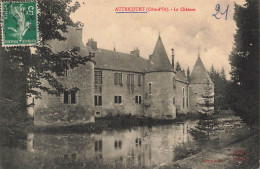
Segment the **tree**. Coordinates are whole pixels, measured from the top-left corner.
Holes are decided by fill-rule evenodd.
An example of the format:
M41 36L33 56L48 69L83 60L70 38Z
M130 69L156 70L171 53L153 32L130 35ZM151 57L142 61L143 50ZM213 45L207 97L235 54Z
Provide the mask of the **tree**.
M80 50L77 46L69 50L56 53L53 52L48 44L48 42L55 39L62 41L67 39L61 34L67 32L67 27L70 26L76 27L80 24L79 22L75 23L71 20L70 15L71 13L76 11L81 5L77 2L73 5L71 0L65 0L61 1L57 0L38 0L38 29L40 37L40 45L33 48L36 51L32 54L32 47L5 47L0 46L0 57L1 61L0 70L1 81L0 86L1 89L0 94L0 98L10 100L14 103L19 103L16 112L22 113L26 116L25 110L28 105L26 103L26 98L34 94L38 99L41 95L38 89L48 92L50 94L58 94L64 91L64 87L54 76L54 74L62 72L66 69L77 67L80 64L84 64L92 59L90 55L83 57L78 54ZM43 86L40 79L46 79L51 87ZM1 107L1 112L5 108Z
M220 77L222 81L227 81L226 78L226 76L224 68L222 67L220 74Z
M231 78L233 82L230 85L230 91L229 95L234 98L229 98L231 107L236 113L242 117L242 119L250 125L258 125L259 113L258 114L259 108L259 88L259 48L259 24L258 26L259 16L258 10L259 0L246 0L246 3L242 6L235 4L235 8L234 19L236 22L237 28L236 33L234 37L235 41L234 47L229 57L231 68Z
M209 72L208 73L213 83L215 84L215 79L216 81L215 77L217 72L216 71L213 65L212 65Z
M177 72L178 71L181 71L182 69L178 61L177 60L175 68Z
M227 109L229 107L226 100L227 100L227 83L228 83L226 79L226 75L223 67L221 71L222 72L217 71L212 64L210 71L208 73L211 79L214 84L214 101L215 109L218 110L223 109Z
M197 125L193 129L189 129L191 134L198 143L203 144L208 141L210 140L210 136L213 132L214 133L215 126L217 125L217 121L214 115L214 105L212 91L212 87L209 80L207 80L207 82L205 86L205 93L202 95L203 101L202 103L197 103L201 108L198 112L200 116L200 119Z

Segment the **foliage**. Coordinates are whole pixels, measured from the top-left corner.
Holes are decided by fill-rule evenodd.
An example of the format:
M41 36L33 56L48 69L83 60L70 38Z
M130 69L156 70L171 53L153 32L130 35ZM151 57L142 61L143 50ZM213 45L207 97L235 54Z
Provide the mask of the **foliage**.
M7 99L19 103L15 111L25 114L26 107L31 105L26 105L26 98L34 95L37 99L42 95L37 88L50 94L58 94L64 91L65 89L61 83L54 77L54 74L62 72L66 69L76 67L80 64L84 64L92 58L89 56L84 57L79 55L80 48L76 47L66 51L62 51L58 53L54 53L48 43L50 40L58 40L63 41L67 39L61 35L67 32L67 26L72 26L74 27L79 25L79 22L75 23L70 19L70 14L78 9L80 5L77 1L73 6L71 0L66 0L62 1L56 0L38 0L38 29L40 38L40 42L39 46L31 47L4 47L0 46L0 75L1 79L0 88L0 95L2 99ZM44 86L41 82L41 78L47 81L48 85Z
M214 97L213 92L212 85L209 80L210 79L207 79L205 87L204 94L201 95L203 100L203 102L202 103L198 102L197 104L203 109L199 110L199 113L206 114L211 114L212 112L212 108L214 108L214 100L213 102Z
M258 8L259 0L246 0L246 3L242 6L235 4L235 8L234 19L236 22L237 28L235 36L235 42L233 50L231 53L229 58L231 66L231 73L232 84L229 85L230 93L229 99L231 108L241 116L245 122L247 122L249 125L258 124L259 116L259 102L258 98L259 94L259 44L259 24L258 26L259 18Z
M175 147L174 148L174 157L173 161L175 161L183 159L195 154L199 153L201 150L199 146L194 142L187 142L182 144L181 144Z
M222 70L220 72L215 69L213 65L212 65L210 70L208 73L211 79L214 84L214 104L215 108L217 111L221 110L226 109L229 107L228 102L228 89L227 91L228 82L226 78L226 76L224 68L222 68Z
M217 120L213 113L212 107L214 107L214 103L212 99L213 99L214 95L212 95L212 87L209 80L208 79L205 87L205 91L203 95L202 94L203 101L202 103L198 103L198 104L202 109L199 111L200 115L198 124L192 129L190 129L190 133L194 138L197 142L202 144L209 140L210 139L210 135L214 133L215 126L217 125Z
M182 69L180 64L177 60L175 68L177 72L178 71L181 71Z

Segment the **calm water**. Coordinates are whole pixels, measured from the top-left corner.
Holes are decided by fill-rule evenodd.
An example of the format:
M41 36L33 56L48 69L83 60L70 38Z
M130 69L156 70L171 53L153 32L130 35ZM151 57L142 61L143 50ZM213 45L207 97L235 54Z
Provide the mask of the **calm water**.
M137 127L130 130L116 131L104 131L100 134L38 134L28 133L27 151L36 155L37 156L38 154L48 156L48 158L57 158L65 160L63 161L76 160L99 160L105 163L113 163L120 160L124 165L128 165L130 163L135 166L149 166L172 162L174 155L174 147L185 142L188 142L192 140L191 136L188 133L188 129L194 126L195 122L188 121L183 124L170 125L150 127Z

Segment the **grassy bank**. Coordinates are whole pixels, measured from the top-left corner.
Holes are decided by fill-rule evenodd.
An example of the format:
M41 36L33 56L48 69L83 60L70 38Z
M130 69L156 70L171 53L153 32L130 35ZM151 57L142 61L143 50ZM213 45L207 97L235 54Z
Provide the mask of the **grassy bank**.
M258 130L253 130L241 121L241 119L236 116L232 113L218 114L218 119L219 123L214 135L211 136L211 138L206 144L200 145L194 142L190 142L180 145L174 149L174 154L176 154L173 160L175 162L172 164L168 164L162 167L158 167L158 169L183 168L190 168L194 169L198 168L239 168L237 167L246 168L251 168L257 164L259 155L259 149ZM241 150L241 149L245 150L248 155L247 160L239 163L232 159L232 155L235 150Z

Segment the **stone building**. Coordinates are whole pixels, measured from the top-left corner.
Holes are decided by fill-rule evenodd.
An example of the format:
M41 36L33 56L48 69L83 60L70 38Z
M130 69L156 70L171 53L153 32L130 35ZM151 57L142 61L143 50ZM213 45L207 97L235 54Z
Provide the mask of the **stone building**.
M129 115L144 116L161 119L165 118L170 119L176 118L176 112L185 114L193 111L196 106L196 97L200 96L206 78L208 78L207 72L199 57L195 65L192 73L190 83L184 72L174 70L174 53L172 48L172 65L170 62L163 44L161 37L159 36L152 54L146 59L140 56L138 48L136 48L128 54L111 50L102 49L97 47L97 42L90 38L85 47L82 41L82 29L69 28L68 33L64 35L68 38L65 42L51 42L54 51L66 50L74 46L80 47L81 51L81 56L87 56L90 52L95 53L94 62L89 62L76 68L68 70L63 76L55 76L65 87L70 88L76 87L80 90L76 92L66 92L57 96L52 95L42 92L42 99L38 99L31 111L34 114L35 124L49 124L70 121L78 121L89 122L94 121L94 117L98 117L110 115L124 114Z

